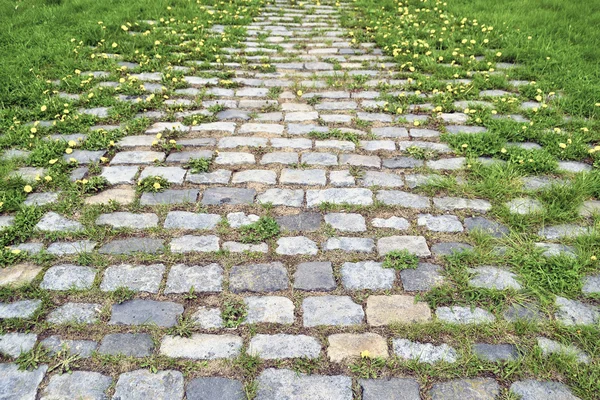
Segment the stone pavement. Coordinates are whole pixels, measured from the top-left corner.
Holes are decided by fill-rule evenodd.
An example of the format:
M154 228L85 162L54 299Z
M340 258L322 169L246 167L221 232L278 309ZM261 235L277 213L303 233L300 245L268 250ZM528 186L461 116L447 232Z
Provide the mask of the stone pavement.
M303 7L281 0L266 7L247 29L247 39L237 48L223 48L222 60L206 72L214 77L185 75L186 88L177 89L169 99L176 112L148 111L142 115L155 120L144 134L124 137L111 151L76 151L69 155L83 167L77 180L93 174L85 166L101 157L111 158L98 174L106 178L111 187L85 200L88 204L137 203L138 211L103 212L94 220L99 229L125 229L123 234L104 242L88 239L22 244L18 248L32 252L44 250L57 258L48 270L25 264L11 267L14 280L26 283L41 275L40 288L58 297L44 306L40 300L21 300L0 304L0 319L28 319L42 308L49 333L4 332L1 336L0 399L184 399L243 399L250 393L257 399L392 399L496 399L504 389L526 399L576 399L564 384L549 381L521 380L508 383L485 377L428 382L405 376L371 379L352 378L346 366L360 358L393 357L425 363L455 363L463 355L441 339L411 340L393 333L389 325L442 321L451 324L488 324L503 318L511 322L518 311L497 316L484 309L458 306L432 308L418 297L445 281L440 257L466 247L464 236L478 228L500 237L508 230L485 215L492 205L485 199L427 196L413 191L431 179L430 173L462 169L465 159L454 155L447 145L439 141L440 131L419 126L430 117L433 107L426 103L409 107L402 116L379 112L381 84L392 85L400 95L405 81L392 77L395 64L370 42L354 46L341 26L335 5ZM96 371L83 368L64 375L49 371L45 364L29 371L18 371L14 359L38 343L55 353L64 345L84 359L107 356L188 360L199 365L206 361L232 361L246 353L268 363L252 383L235 374L220 375L217 367L191 374L167 367ZM518 275L494 265L472 268L470 285L477 288L522 290ZM243 244L236 232L259 219L260 204L267 205L282 230L278 239ZM570 325L598 324L600 317L594 306L558 297L556 319ZM518 359L521 350L510 343L472 343L472 353L490 363ZM85 232L79 217L48 211L36 226L40 232ZM226 301L233 296L241 296L246 314L241 326L259 327L259 334L240 334L227 318ZM385 254L402 249L419 257L418 267L400 272L382 265ZM277 360L327 361L335 366L330 374L298 373ZM467 114L441 114L440 121L448 132L480 132L483 128L466 126ZM135 187L139 178L161 176L171 184L164 192L136 194ZM71 256L92 251L107 256L111 263L106 266L78 266ZM588 355L540 336L539 345L544 352L571 352L585 362ZM157 133L167 137L175 131L180 151L156 149ZM188 160L201 157L213 159L210 171L194 173L185 166ZM125 288L134 292L131 298L106 304L104 294ZM427 161L409 155L408 147L437 151L438 159ZM540 206L525 199L508 205L516 213L530 213ZM542 235L551 240L574 232L570 227L548 227ZM192 334L179 336L173 328L181 325L182 315L193 322ZM161 80L160 74L142 73L136 76L147 88ZM28 198L43 205L55 201L53 193ZM218 76L224 70L235 72L225 85ZM105 116L108 110L82 109L82 113ZM221 261L223 256L238 253L240 262ZM184 124L196 117L203 122L206 115L215 116L210 122ZM179 262L171 263L163 254L180 255ZM193 61L177 66L186 75ZM590 289L598 290L598 279L591 277ZM2 272L2 283L10 282L9 272ZM194 99L202 92L204 100L195 106ZM59 329L64 324L75 324L73 329Z

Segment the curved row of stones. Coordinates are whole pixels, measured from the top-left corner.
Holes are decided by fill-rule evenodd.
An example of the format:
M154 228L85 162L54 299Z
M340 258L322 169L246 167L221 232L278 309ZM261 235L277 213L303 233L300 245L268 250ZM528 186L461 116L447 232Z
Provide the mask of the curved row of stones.
M266 360L325 357L339 364L366 351L373 357L395 357L427 363L456 362L464 355L447 344L425 343L373 333L334 333L321 340L315 336L284 333L291 327L370 327L435 320L456 324L490 323L500 317L508 321L546 319L537 309L514 305L498 317L481 308L439 307L435 311L405 292L424 292L443 281L442 268L426 257L445 255L469 246L459 242L431 242L427 232L458 233L482 228L496 237L506 234L506 228L479 215L491 208L485 199L431 198L395 188L413 189L435 176L418 172L425 166L430 172L460 169L466 162L438 139L441 133L483 133L486 128L466 125L469 116L461 111L473 104L493 108L493 98L514 94L527 82L510 81L514 91L482 91L479 96L486 101L454 103L457 112L439 115L442 130L419 127L431 119L432 105L425 101L432 94L403 91L409 80L389 78L394 63L370 43L356 47L343 38L334 7L318 5L314 15L277 1L248 27L248 38L239 49L224 49L226 63L214 63L211 67L233 69L238 89L218 88L219 78L183 77L189 87L177 90L164 104L173 108L176 121L202 114L212 116L218 121L187 126L180 122L163 122L169 113L151 110L136 115L156 121L143 135L127 136L115 144L116 154L107 160L108 150L90 151L76 149L64 159L81 164L72 174L73 181L89 176L88 163L109 162L99 173L114 187L86 199L86 204L106 204L113 200L126 206L137 200L135 181L148 176L161 176L180 188L139 195L140 206L200 204L211 207L264 203L291 208L315 208L324 203L370 206L376 202L419 213L405 217L366 218L359 213L320 213L310 210L275 217L285 232L301 232L307 236L282 236L270 250L268 243L250 244L221 240L216 234L173 236L167 248L165 240L138 236L114 240L100 246L91 240L53 242L44 251L59 257L94 251L111 255L142 253L209 253L217 251L273 253L277 256L317 256L336 249L351 254L376 252L381 257L392 250L408 250L422 258L417 269L394 272L375 260L356 262L313 261L290 265L278 262L235 265L227 270L217 263L199 265L115 264L103 270L58 262L45 271L35 266L2 270L2 284L31 281L43 273L40 288L56 293L97 288L105 293L122 287L158 298L128 300L103 310L103 304L63 301L44 316L49 324L107 324L116 328L149 325L166 328L175 326L180 315L189 315L200 332L188 338L166 334L156 344L149 333L110 333L98 341L57 336L39 337L33 333L0 334L0 353L10 360L40 343L54 353L65 345L84 358L101 354L143 357L155 354L194 360L231 359L245 351ZM224 377L199 377L186 380L181 372L137 370L114 376L84 371L49 376L46 365L31 371L18 371L15 363L0 364L0 388L6 398L56 398L125 399L152 397L171 399L245 399L242 382ZM436 383L426 390L413 378L358 379L362 399L420 399L423 394L435 399L495 399L501 394L500 385L492 378L459 379ZM349 376L303 375L290 370L267 368L257 378L257 399L353 399L353 381ZM171 209L164 220L155 213L116 212L99 215L96 225L137 230L161 227L180 231L211 231L223 220L235 229L258 220L258 216L241 212L203 214ZM223 334L222 310L205 304L186 310L182 304L157 297L186 294L189 290L209 296L228 292L241 294L248 311L245 324L275 323L280 334L258 334L247 340L230 331ZM472 287L522 290L517 274L497 266L482 266L470 269ZM512 383L509 390L527 400L546 398L577 399L562 383L525 380ZM554 318L567 325L597 324L600 317L595 307L558 296ZM472 353L489 362L516 360L525 350L510 344L472 343ZM407 107L408 114L396 116L379 112L386 102L378 100L382 83L398 90L385 93L420 97L424 102ZM86 232L81 222L48 211L36 227L41 232ZM0 319L31 317L41 305L39 299L0 304ZM536 341L543 354L567 353L586 364L591 359L582 350L539 336ZM167 153L153 149L156 134L176 131L182 151ZM587 228L575 226L547 227L538 234L550 241L586 233ZM149 93L162 93L161 73L130 74ZM212 158L216 169L194 175L181 165L199 157ZM343 76L355 77L372 90L338 90L331 81ZM359 136L359 141L313 139L310 135L334 129ZM120 129L100 122L112 114L108 107L78 110L101 121L90 130ZM59 200L61 193L33 193L25 204L43 206ZM425 161L403 154L412 146L439 153L440 159ZM526 197L506 205L514 214L539 211ZM573 248L550 242L537 244L546 254L573 253ZM319 243L309 237L326 224L340 234ZM118 87L106 71L86 72L103 87ZM43 243L31 242L13 247L33 254L44 250ZM351 290L375 290L361 305L348 294ZM564 161L559 168L571 172L589 170L589 165ZM22 168L16 173L30 180L44 173L43 169ZM525 178L523 187L534 190L549 183L539 178ZM585 293L598 293L599 277L589 277L584 286ZM84 143L86 134L54 135L50 138ZM266 58L276 73L263 73L244 69L262 66ZM120 95L120 102L145 102L149 97ZM371 229L407 233L411 235L373 236ZM297 305L287 297L291 289L305 294ZM267 32L264 42L284 48L285 57L258 39ZM539 108L541 103L523 102L520 110ZM589 201L581 214L587 215L599 205ZM13 217L3 215L0 226L11 226ZM500 116L525 123L523 115ZM448 81L454 84L470 84L470 79ZM514 66L497 64L498 73ZM284 88L274 98L269 88ZM20 151L8 156L25 157L27 152ZM512 143L516 146L531 147L532 143ZM59 93L73 101L79 96ZM191 70L185 66L177 67L184 74ZM40 121L39 126L52 126L50 121ZM131 70L136 64L119 62Z

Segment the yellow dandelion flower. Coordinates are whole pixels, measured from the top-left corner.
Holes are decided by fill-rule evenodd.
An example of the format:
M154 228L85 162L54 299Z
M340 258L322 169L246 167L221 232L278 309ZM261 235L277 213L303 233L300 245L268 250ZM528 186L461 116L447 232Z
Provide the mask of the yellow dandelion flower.
M12 248L11 253L17 255L21 253L21 250L19 249L13 249Z
M114 48L118 47L118 44L114 42L112 44L112 48Z
M153 184L153 187L156 189L160 189L161 187L160 183L156 182Z
M25 185L27 186L23 186L25 187L23 188L24 192L28 193L32 192L33 188L29 185Z
M52 177L49 175L44 178L47 182L48 182L52 181Z
M65 151L66 154L71 154L73 151L73 149L71 148L67 148Z
M30 130L31 133L37 133L37 129L34 127L33 126Z
M41 109L42 113L43 112L47 110L47 106L46 105L42 105L40 109Z

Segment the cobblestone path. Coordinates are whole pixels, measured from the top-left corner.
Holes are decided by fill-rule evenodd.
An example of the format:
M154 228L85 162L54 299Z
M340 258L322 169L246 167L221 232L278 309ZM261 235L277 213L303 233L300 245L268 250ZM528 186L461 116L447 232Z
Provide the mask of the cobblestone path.
M472 356L491 364L515 361L525 352L569 353L588 363L588 354L539 335L535 349L519 348L509 336L481 343L476 333L461 346L421 327L437 321L472 332L484 326L550 319L569 325L598 324L599 314L593 305L562 297L556 299L554 316L540 313L535 306L509 302L499 311L467 306L436 306L425 300L428 292L447 281L443 256L473 247L466 238L481 229L492 238L502 238L509 230L488 216L490 199L432 196L418 190L439 172L451 177L466 162L439 140L440 132L480 134L485 127L468 125L465 112L440 113L436 127L426 123L434 109L429 103L410 106L400 115L373 111L382 106L380 87L400 96L406 80L394 78L395 64L372 43L352 44L333 4L310 7L279 1L263 10L247 28L247 39L237 48L223 48L221 59L194 76L187 60L169 73L185 82L164 101L169 111L148 108L135 117L153 120L144 132L123 137L110 147L93 151L76 148L87 139L85 133L59 136L75 143L64 159L78 162L72 180L105 178L108 185L84 200L92 211L77 215L46 209L35 229L53 240L27 242L13 247L24 252L52 255L49 268L23 262L0 271L0 284L34 283L21 299L0 304L0 319L11 322L0 336L0 399L244 399L404 399L495 399L513 393L527 400L576 400L567 385L547 379L506 379L488 372L462 374ZM524 287L517 273L492 264L471 268L467 287L519 293ZM428 379L426 371L413 375L403 368L383 376L376 371L393 360L405 365L458 366L454 379ZM555 239L581 233L584 228L566 225L546 228L538 234L549 241L536 243L548 255L573 252ZM158 97L166 71L131 74ZM61 193L31 193L25 203L51 208ZM46 361L27 371L18 370L15 361L22 351ZM536 211L536 202L524 197L508 205L516 214ZM105 119L112 111L107 108L82 109L78 112ZM102 87L113 88L121 83L103 79L109 72L95 71ZM147 95L121 95L122 102L144 102ZM44 171L25 167L18 172L25 176L44 175ZM590 277L586 288L598 292L598 277ZM0 218L1 226L11 226L15 219L8 214ZM560 167L576 171L587 166L570 162ZM120 128L100 122L92 131ZM533 177L524 184L543 185L549 182ZM151 191L139 192L137 182L152 186ZM419 157L427 151L440 155L434 159ZM217 25L211 30L218 36L227 28ZM428 93L405 92L425 98ZM497 65L500 72L512 65ZM481 96L504 95L492 91ZM136 64L120 63L135 70Z

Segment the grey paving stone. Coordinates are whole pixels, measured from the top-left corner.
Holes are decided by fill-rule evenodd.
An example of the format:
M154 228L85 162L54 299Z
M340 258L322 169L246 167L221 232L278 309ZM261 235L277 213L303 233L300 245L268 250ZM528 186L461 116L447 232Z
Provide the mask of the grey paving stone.
M56 374L51 377L47 387L42 392L40 396L40 400L71 399L102 400L108 399L105 393L112 382L112 378L97 372L87 371L74 371L68 374Z
M549 240L555 240L565 238L574 238L578 236L584 235L589 233L590 229L587 227L570 224L564 224L560 225L543 227L538 233L538 235L544 237Z
M9 177L20 177L24 180L28 182L34 181L37 177L41 177L45 176L46 172L45 168L22 167L14 171L9 174Z
M170 245L172 253L182 253L205 252L216 252L220 250L219 237L214 235L199 236L191 235L185 235L183 236L172 239Z
M23 243L16 245L10 246L10 250L17 249L30 255L38 254L42 251L44 247L43 243L34 242L31 242L27 243Z
M378 239L377 243L377 247L379 255L382 256L392 251L398 250L399 251L406 250L410 253L420 257L427 257L431 255L431 253L427 245L425 238L421 236L390 236Z
M323 249L326 251L341 250L347 252L372 252L374 248L374 240L370 238L363 238L341 237L334 237L328 239L323 245Z
M29 194L23 204L27 206L42 206L53 203L57 202L59 197L59 193L55 192L43 192L41 193L33 193ZM0 221L0 229L3 225Z
M594 200L590 200L588 201L584 201L584 203L580 206L579 211L579 215L586 217L589 217L600 213L600 201ZM29 199L31 195L27 198Z
M469 217L464 219L464 225L467 232L477 231L478 230L482 232L490 235L497 238L505 236L509 234L509 229L505 226L497 222L487 219L483 217Z
M446 131L450 134L457 134L462 133L471 134L475 134L487 132L487 129L484 127L475 126L453 125L449 125L447 126L446 127Z
M426 162L426 166L434 170L457 170L463 168L466 159L463 157L456 158L448 158L437 160L430 160Z
M377 156L373 156L354 154L341 154L339 159L340 165L345 165L360 166L370 168L380 168L381 164L381 159Z
M40 285L41 288L51 290L69 290L71 289L82 290L91 288L97 272L97 270L93 268L85 266L80 266L69 264L65 264L61 265L57 265L50 268L45 273L44 278Z
M272 360L292 358L303 358L314 359L320 357L321 347L321 343L315 338L310 336L302 335L275 334L271 335L263 334L259 334L251 338L248 349L249 354L260 357L262 359Z
M148 370L142 369L121 374L118 379L113 397L113 400L146 400L150 398L154 399L175 400L182 400L184 395L184 381L183 374L178 371L167 370L154 373Z
M293 207L301 207L304 199L304 191L300 189L295 190L291 189L285 189L276 188L272 189L269 189L262 193L257 196L256 199L257 203L262 204L270 203L275 206L279 205Z
M75 340L63 339L59 336L54 335L48 337L39 343L50 352L51 356L64 349L68 350L70 354L74 354L78 355L82 358L89 358L98 346L97 342L90 340Z
M466 243L452 242L443 242L432 245L431 250L435 256L444 256L471 250L474 247Z
M492 323L495 321L495 317L489 312L483 309L477 307L472 309L468 307L458 306L453 306L451 307L440 307L436 309L436 315L438 319L444 322L458 324L471 324Z
M548 356L551 354L561 354L574 357L577 362L586 364L590 362L590 357L586 353L582 351L577 347L573 345L564 345L559 342L542 337L537 337L537 343L541 350L544 356Z
M0 216L0 231L1 231L14 225L14 223L15 217L11 216Z
M231 178L232 172L228 170L219 169L212 172L204 173L192 174L190 171L186 176L186 181L188 182L200 184L227 184Z
M195 150L193 151L180 151L174 152L169 155L166 160L167 163L187 163L193 159L212 159L214 154L213 150ZM190 139L188 146L190 147L198 145L206 145L211 146L215 144L209 143L200 143L190 142L195 139ZM183 146L187 146L184 144L188 141L179 141L178 143ZM186 181L188 176L191 173L186 174Z
M214 229L221 219L221 216L217 214L213 214L197 213L181 211L170 211L167 215L164 225L165 229L175 229L198 230L207 230Z
M320 185L322 186L326 184L326 176L324 170L314 169L305 170L295 169L283 169L281 173L280 180L281 185L282 184L309 185Z
M118 164L126 165L151 164L156 161L161 162L165 160L165 154L161 152L151 151L121 151L114 156L110 162L110 165L120 165Z
M99 319L102 306L100 304L92 303L78 303L68 302L57 308L48 314L47 321L51 323L58 324L72 323L89 324L96 323Z
M235 253L242 253L246 252L255 253L268 253L268 247L267 243L249 244L241 243L239 242L229 241L223 243L222 248L224 250Z
M330 181L330 185L338 187L349 187L355 185L355 178L346 170L339 171L330 171L329 177Z
M156 214L148 213L136 214L128 212L115 212L113 213L103 214L99 215L95 222L96 225L108 225L114 228L146 229L158 226L158 217Z
M271 146L275 148L280 148L303 149L308 149L312 148L312 140L304 138L289 139L287 138L271 138Z
M2 400L11 400L15 399L24 400L35 400L38 387L42 380L48 368L48 365L42 365L30 371L26 370L20 370L18 364L12 363L2 363L0 366L0 392Z
M99 163L101 158L105 155L106 151L103 150L99 151L92 151L75 149L71 154L67 154L63 155L63 159L68 162L73 162L73 160L79 164L85 165L93 163Z
M315 190L307 190L306 195L307 207L316 207L323 203L341 204L362 205L371 205L373 202L372 193L369 189L355 188L331 188L333 189Z
M222 205L226 204L230 205L249 204L253 204L256 193L254 189L220 187L216 188L209 188L204 191L201 203L205 205Z
M596 274L598 275L592 275L586 276L583 280L582 292L585 294L595 294L600 293L600 274Z
M237 357L240 353L243 343L243 339L238 336L227 334L211 335L213 334L201 334L195 333L188 337L172 336L168 335L163 338L160 347L160 354L174 358L182 358L198 360L227 359L231 359Z
M191 318L196 325L203 329L219 328L223 328L223 322L220 309L216 308L199 307L191 316Z
M43 267L26 262L25 262L3 267L0 270L0 286L6 286L16 288L31 283L43 269Z
M427 138L438 137L440 136L440 132L435 130L414 128L415 129L410 129L410 136L414 138Z
M550 381L524 380L514 382L510 387L511 392L521 397L521 400L580 400L580 398L573 395L568 387L562 383Z
M377 128L372 128L371 133L378 137L389 138L408 138L409 134L407 129L402 127L379 127Z
M315 255L318 253L318 249L317 244L313 241L305 237L301 236L296 236L294 237L282 237L277 240L277 244L276 253L284 255L299 255L304 254Z
M555 315L556 319L566 326L583 325L596 325L600 320L600 313L597 307L593 305L589 305L576 300L571 300L563 297L557 296L555 300L555 305L558 309Z
M110 266L104 271L104 276L99 288L103 291L113 291L123 287L137 292L139 291L153 293L158 293L159 288L166 268L163 264L141 265L136 265L122 264Z
M420 160L410 157L397 156L392 158L384 159L382 162L382 166L386 168L394 169L415 168L423 166L424 162Z
M489 211L491 209L491 205L488 201L479 199L467 199L451 197L446 197L442 198L433 198L434 206L440 209L450 211L458 209L469 209L474 211L485 212Z
M513 361L520 357L516 346L511 344L497 344L475 343L472 349L473 353L479 358L483 360L492 362L507 361Z
M364 175L360 181L362 186L371 187L369 186L392 187L401 187L405 185L402 178L400 175L393 173L373 171L366 171Z
M467 268L467 272L475 275L468 281L471 286L489 289L504 290L508 289L519 290L522 288L517 279L517 275L507 270L492 266L480 266L482 267Z
M180 167L149 166L143 169L138 179L141 180L150 177L154 177L158 176L163 177L167 181L172 184L180 185L183 183L186 172L186 170Z
M0 319L17 318L28 318L32 316L40 306L43 301L36 299L34 300L23 300L17 301L10 303L0 303Z
M366 231L366 225L364 217L360 214L344 213L329 213L325 215L325 222L330 225L335 229L344 232L359 232Z
M338 165L338 160L337 155L329 153L315 152L311 152L307 153L303 153L301 156L301 161L303 164L325 166L334 166ZM301 170L298 172L302 172Z
M294 288L296 289L308 291L330 291L336 289L336 284L333 275L333 271L331 262L306 262L298 265L294 274Z
M404 291L412 292L413 291L427 291L444 282L444 278L442 274L442 268L438 265L427 263L419 263L417 269L406 269L401 271L400 275Z
M259 264L239 265L231 268L229 276L229 288L232 292L237 293L246 291L255 292L269 292L287 289L289 285L286 268L279 262L273 262L268 264Z
M186 387L186 400L212 400L216 399L225 400L245 400L246 397L242 383L237 380L219 377L200 377L191 380Z
M504 319L510 322L522 321L533 322L537 322L541 320L543 316L538 307L532 304L511 304L503 313Z
M378 228L390 228L400 230L405 230L409 228L410 223L404 218L394 216L386 219L382 218L376 218L371 221L372 226Z
M77 221L73 221L62 216L54 212L47 212L34 227L38 230L46 232L79 232L84 230L83 225Z
M392 341L395 355L403 359L410 360L415 360L419 362L431 364L442 361L453 363L457 361L458 355L455 349L447 344L435 345L427 343L412 342L408 340L399 338Z
M234 173L232 179L232 184L238 184L243 183L254 182L263 184L272 185L276 184L277 177L277 173L275 171L267 170L247 170Z
M111 334L107 334L103 339L98 349L99 354L116 355L121 355L135 357L144 357L152 355L154 348L154 343L151 335L146 333L115 333Z
M112 313L109 325L136 325L155 324L160 327L171 327L177 325L177 319L183 312L183 306L177 303L165 301L144 300L134 299L118 304L112 305Z
M294 305L290 299L280 296L250 296L244 298L248 313L244 322L248 324L264 323L293 324L295 320L294 313Z
M87 253L92 252L95 247L98 243L87 240L81 240L83 241L67 242L57 242L51 243L48 247L46 251L50 254L58 256L61 256L73 254Z
M393 140L372 140L368 141L362 140L360 142L360 147L367 151L377 151L381 150L386 151L396 151L396 146Z
M133 203L136 196L136 193L133 187L123 187L119 188L113 188L104 190L95 195L90 196L85 199L85 204L108 204L112 201L116 202L123 205L127 205Z
M294 164L298 163L298 153L292 152L271 152L273 153L268 153L263 156L259 164L265 165L270 164Z
M442 215L436 216L429 214L419 214L418 217L417 224L420 226L425 226L428 230L436 232L462 232L463 228L461 223L457 216L451 215Z
M387 205L401 206L402 207L416 209L423 209L431 207L431 200L427 197L407 192L392 190L378 190L376 196L377 200Z
M138 252L152 254L162 253L164 250L164 240L158 239L139 237L135 237L131 238L119 240L114 240L101 247L98 251L103 254L130 255Z
M541 255L545 257L549 257L561 255L573 258L576 258L575 247L561 244L551 243L534 243L535 247L543 251Z
M347 262L342 265L341 272L341 280L344 287L349 290L360 290L364 289L377 290L391 289L393 287L396 277L394 269L387 269L382 267L382 263L370 261L354 263Z
M509 211L510 212L515 214L524 215L535 213L541 213L544 209L542 203L538 200L530 198L517 198L510 201L505 204Z
M199 189L168 189L164 191L156 193L143 193L140 199L140 204L145 206L148 205L173 204L195 203L199 193ZM211 190L209 188L205 191Z
M340 326L344 326L357 325L362 323L364 319L364 312L361 306L353 302L349 296L322 296L318 297L309 297L304 299L302 304L303 314L303 323L304 327L311 327L323 325Z
M353 142L342 140L315 140L315 149L333 149L341 151L355 151L356 146ZM318 153L311 153L314 154L320 154ZM336 164L331 164L334 165Z
M267 368L258 377L258 387L256 400L278 400L285 399L292 400L315 399L348 400L352 400L352 382L350 377L339 375L330 376L320 375L311 375L299 374L291 370Z
M218 156L214 159L214 163L218 165L236 165L251 164L255 164L255 159L254 155L250 153L240 152L220 152Z
M0 354L13 358L17 358L22 353L28 352L34 347L37 340L37 335L33 333L26 333L10 332L8 333L0 334Z
M409 378L386 378L382 379L358 379L362 390L362 400L379 400L383 399L390 400L420 400L419 385L415 379Z
M195 265L191 266L180 264L175 265L170 268L164 292L165 294L176 293L188 293L193 288L195 292L219 292L222 290L223 276L223 268L218 264L213 263L203 266Z
M584 172L588 172L592 170L592 166L588 164L580 162L568 161L558 161L558 170L568 172L575 173Z
M500 387L494 379L490 378L474 378L470 379L460 379L439 383L435 383L430 391L431 400L495 400L500 394Z

